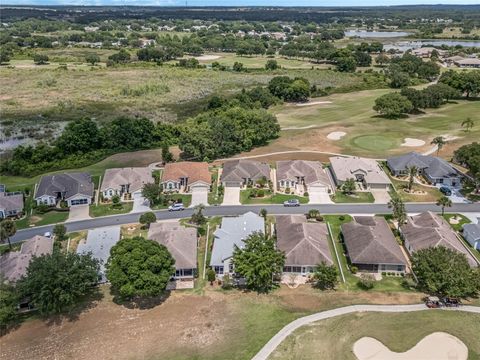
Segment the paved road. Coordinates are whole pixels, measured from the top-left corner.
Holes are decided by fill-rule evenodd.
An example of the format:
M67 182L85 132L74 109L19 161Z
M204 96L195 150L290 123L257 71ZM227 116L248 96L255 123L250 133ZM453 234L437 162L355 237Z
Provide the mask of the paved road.
M212 206L206 207L204 214L207 216L234 216L243 214L249 211L258 213L260 209L265 208L269 214L303 214L307 212L311 209L317 209L323 214L371 214L392 213L386 204L324 204L322 205L303 205L299 207L284 207L281 205L243 205L221 206ZM90 219L69 222L66 225L68 231L79 231L108 226L128 224L137 222L141 213L134 214L126 214L102 217ZM54 225L45 225L47 226L36 227L19 230L15 236L11 238L12 243L25 240L37 235L41 235L48 231L52 231ZM169 219L190 217L193 211L191 208L180 212L169 212L165 210L159 210L155 211L158 220L165 220ZM408 213L417 213L430 210L433 211L440 211L440 208L434 204L421 203L413 203L405 205ZM447 210L450 212L471 213L480 213L480 204L455 204Z
M342 315L358 312L404 312L425 311L429 309L423 304L416 304L414 305L354 305L317 313L300 318L288 324L277 333L253 358L252 360L266 360L269 356L280 344L284 340L293 332L299 328L310 323ZM428 310L431 311L462 311L480 314L480 307L470 306L463 306L458 308L445 309L441 310Z

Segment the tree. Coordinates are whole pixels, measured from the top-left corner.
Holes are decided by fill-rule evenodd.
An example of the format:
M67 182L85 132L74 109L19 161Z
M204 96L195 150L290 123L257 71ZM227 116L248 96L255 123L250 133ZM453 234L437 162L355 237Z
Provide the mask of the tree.
M170 152L169 147L168 145L164 143L161 148L162 150L162 160L166 163L172 162L173 160L173 154Z
M450 297L463 298L477 295L480 290L480 283L478 280L478 270L476 271L471 268L464 254L451 249L441 246L437 247L431 247L414 252L412 258L412 269L417 278L419 288L428 293L442 297Z
M462 128L465 127L467 133L469 131L473 128L474 124L474 121L469 117L461 123Z
M154 183L147 183L143 185L142 192L142 196L149 201L151 205L154 205L158 203L161 195L161 189L159 185Z
M210 267L207 271L207 279L210 283L210 285L213 285L213 281L214 282L216 278L216 274L214 270L211 268Z
M442 136L437 136L431 141L431 145L432 144L437 146L437 157L440 151L447 142L445 138Z
M400 226L405 223L407 215L404 203L400 196L396 194L391 195L391 199L388 204L388 207L392 209L393 216L398 222L399 226Z
M89 254L82 255L71 252L65 254L60 251L54 249L53 253L40 256L41 257L33 257L27 269L26 276L20 280L18 284L20 291L21 297L29 297L32 304L44 315L59 313L70 308L77 303L86 295L90 292L98 280L99 262Z
M198 225L202 225L206 223L207 219L206 218L203 214L203 212L205 209L205 205L201 204L199 204L194 207L194 213L193 213L191 218L191 222Z
M377 65L383 66L388 63L390 59L389 58L386 54L382 52L376 57L375 61Z
M12 55L10 51L8 51L6 50L8 49L0 48L0 65L2 64L9 63L11 59L11 55Z
M114 64L121 63L126 63L130 61L131 57L130 53L128 53L128 51L122 48L119 52L111 55L108 58L109 62Z
M402 114L409 113L413 108L412 103L404 96L396 92L392 92L381 96L375 100L375 104L372 109L388 118L399 118Z
M285 257L284 253L276 249L274 239L266 236L260 232L256 232L248 236L244 241L245 244L243 248L235 246L233 257L233 261L235 272L241 276L245 277L246 281L248 287L259 292L268 292L274 286L273 278L275 274L281 273L285 262Z
M234 62L232 70L236 72L241 72L245 70L243 63L238 62Z
M341 56L343 57L339 57L335 58L336 69L341 72L355 72L357 64L357 63L354 57L350 56Z
M351 194L355 192L356 188L356 182L354 178L349 178L345 180L341 187L342 191L346 194Z
M263 209L260 209L259 215L264 218L265 222L268 214L268 213L266 209L265 208L261 208Z
M411 193L414 182L415 176L417 176L418 172L418 168L414 165L413 165L408 168L409 177L408 188L408 189Z
M313 286L322 290L334 289L338 281L338 271L335 265L328 265L324 262L323 262L317 266L313 275Z
M64 224L56 224L53 229L53 233L57 241L64 241L66 237L66 228Z
M84 154L102 147L102 141L100 131L95 121L88 118L82 118L84 119L79 119L69 122L65 127L62 133L55 142L56 147L65 155L74 154Z
M48 63L49 59L50 58L46 55L40 54L36 54L33 56L33 60L36 65L42 65Z
M110 252L110 257L106 265L107 270L106 275L112 286L119 294L124 299L131 299L136 296L143 297L152 297L160 295L165 289L171 277L175 272L175 261L165 246L153 241L139 237L129 238L121 239L117 244L113 246Z
M370 66L372 62L372 58L370 54L368 52L360 51L355 51L353 54L354 57L356 62L357 66L364 67L368 67Z
M16 234L16 225L14 221L10 219L5 219L0 222L0 240L3 244L6 241L8 241L9 247L11 250L12 246L9 238Z
M442 211L442 216L444 215L445 209L446 207L450 207L452 206L452 202L449 198L445 196L442 196L437 200L436 205L441 207Z
M17 308L19 300L17 292L15 286L6 282L4 278L0 276L0 328L5 328L15 319L17 315Z
M157 219L155 214L152 212L147 212L143 214L142 214L139 219L139 222L147 228L149 228L151 223L157 222L156 221Z
M116 194L112 196L111 199L113 207L115 208L121 205L120 204L121 199L119 195L117 194Z
M95 53L89 53L91 54L87 54L85 58L86 62L94 66L95 64L100 62L100 57Z
M409 74L402 71L394 70L396 71L390 71L389 73L389 77L391 81L390 83L390 87L395 88L402 88L410 85L410 76Z
M358 282L358 286L365 290L371 290L375 285L375 278L372 276L374 275L364 273L363 275L362 273Z
M265 65L265 69L268 70L275 70L279 68L279 66L276 60L274 60L270 59L269 61L268 59Z

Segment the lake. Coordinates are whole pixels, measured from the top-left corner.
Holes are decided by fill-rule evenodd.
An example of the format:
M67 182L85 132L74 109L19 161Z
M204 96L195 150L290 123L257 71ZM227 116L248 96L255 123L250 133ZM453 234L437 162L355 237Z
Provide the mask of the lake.
M410 35L413 34L409 32L395 31L376 31L354 30L348 30L346 31L345 32L345 36L349 37L372 38L386 38L405 37Z
M430 45L439 47L443 45L450 46L455 46L459 45L465 47L480 47L480 41L473 41L451 40L417 40L419 41L400 42L392 44L388 44L384 45L384 50L387 51L390 49L397 49L403 51L407 51L407 50L420 48L423 46Z

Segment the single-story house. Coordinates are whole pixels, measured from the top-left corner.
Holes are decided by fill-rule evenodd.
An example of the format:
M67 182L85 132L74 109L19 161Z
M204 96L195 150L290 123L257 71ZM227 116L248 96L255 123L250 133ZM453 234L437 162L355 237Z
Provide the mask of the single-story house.
M219 277L223 277L226 274L230 274L234 273L232 258L235 247L243 248L245 239L254 232L264 232L264 219L260 216L252 212L248 212L238 217L223 217L222 220L221 227L214 232L214 240L211 257L210 264L211 267Z
M193 279L197 271L197 229L192 227L186 227L181 225L177 222L160 222L151 224L148 233L148 239L155 241L162 245L166 246L169 251L175 260L175 273L174 278L177 280L184 280Z
M24 200L23 193L19 192L0 192L0 219L11 217L16 217L21 216L24 206Z
M454 62L458 67L465 68L480 68L480 59L476 58L463 58L465 59L458 60Z
M424 176L433 185L439 184L446 185L455 188L461 187L462 175L451 165L443 159L434 156L424 155L414 152L387 159L387 165L394 176L398 176L407 175L410 167L416 166L420 175Z
M77 254L84 254L91 253L92 257L100 261L99 279L98 282L103 283L107 282L106 271L105 266L110 256L110 250L121 238L120 226L113 226L111 227L106 227L94 229L88 231L87 238L85 243L80 243L77 248Z
M163 172L161 182L164 191L174 191L187 193L191 192L195 188L210 189L211 181L211 175L208 168L208 163L204 162L177 162L166 164Z
M437 49L433 47L420 47L422 48L414 49L412 50L412 54L418 57L425 58L430 58L433 51L435 51L440 55L438 56L443 56L447 53L446 52L445 50Z
M328 193L334 193L334 185L330 177L328 169L324 168L321 162L316 161L294 160L288 160L286 161L277 161L277 171L276 173L277 187L282 190L289 188L301 194L305 192L320 191Z
M406 223L400 226L400 231L404 241L405 247L410 254L425 248L443 246L452 250L456 251L465 255L470 265L474 267L478 265L477 261L469 252L448 223L440 216L432 212L426 212L413 216L409 216Z
M113 195L123 196L123 194L128 194L141 193L143 186L148 183L154 183L154 181L151 170L147 167L135 167L131 168L120 168L106 169L100 189L103 198L107 199L111 199Z
M351 222L342 224L341 229L343 238L349 259L352 265L358 268L359 271L378 273L386 272L405 273L407 262L387 222L383 217L357 216Z
M449 66L456 63L456 62L464 59L464 57L457 55L449 57L448 57L444 59L444 62Z
M341 186L347 179L353 178L357 183L361 184L362 188L366 190L381 189L389 190L391 182L389 178L382 169L376 160L372 159L356 157L344 157L336 156L329 159L334 180L337 186Z
M5 281L12 283L15 282L26 275L27 269L33 256L38 257L42 255L51 254L53 251L53 239L46 237L37 235L22 243L20 250L7 252L0 256L0 273Z
M249 184L253 184L262 179L270 180L270 168L268 164L251 160L230 160L232 161L227 161L223 164L223 168L221 176L221 182L225 187L228 186L243 187Z
M36 191L34 198L38 205L44 204L51 206L55 206L58 202L62 200L66 201L69 207L72 206L86 204L91 204L94 193L94 186L91 177L88 173L64 173L60 174L47 175L42 177Z
M463 225L463 233L462 231L463 236L474 249L480 250L480 224L467 224Z
M304 275L314 272L317 265L323 262L331 266L333 263L328 243L328 231L326 223L311 222L307 222L305 215L281 215L276 217L276 226L277 248L285 253L286 259L283 272L288 273L296 273Z

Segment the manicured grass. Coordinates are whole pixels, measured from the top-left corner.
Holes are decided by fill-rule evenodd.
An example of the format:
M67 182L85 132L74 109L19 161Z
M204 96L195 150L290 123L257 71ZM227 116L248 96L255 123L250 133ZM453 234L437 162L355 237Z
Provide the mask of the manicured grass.
M176 202L180 202L183 203L184 207L186 208L190 206L191 202L191 194L171 194L173 195L169 195L169 199ZM168 208L169 205L154 205L150 207L154 210L159 209L164 209Z
M378 135L365 135L354 137L351 141L351 143L358 147L358 148L374 152L381 153L384 151L397 147L401 145L400 139L389 138L380 134Z
M218 205L222 204L223 200L223 193L219 193L217 184L219 168L215 167L211 169L212 175L212 191L208 193L208 201L209 205Z
M252 189L247 189L240 192L240 200L241 204L282 204L286 201L292 199L298 199L301 204L305 204L308 203L308 197L304 197L295 195L279 194L277 193L272 195L270 190L265 190L265 197L259 198L250 198L249 195Z
M338 191L333 195L331 196L332 200L336 203L372 203L374 202L374 198L371 192L357 192L351 195L344 194L343 192L339 191Z
M111 215L115 215L127 213L131 211L133 207L133 202L127 202L125 203L121 203L122 206L118 208L114 208L111 204L104 204L94 205L94 204L90 206L89 213L91 217L98 217Z
M421 191L425 193L421 194L408 193L404 191L408 186L408 181L402 181L389 175L390 179L396 190L396 192L404 202L434 202L438 200L442 195L442 194L437 188L428 186L423 186L415 183L411 188L415 191Z
M40 226L58 223L63 223L68 219L69 213L68 211L58 212L60 211L50 211L44 214L39 214L34 212L32 216L28 216L15 222L17 229L22 229L27 228L33 226Z
M443 215L444 218L450 225L455 231L461 231L462 228L464 224L467 224L471 222L469 219L461 214L455 214L447 213ZM451 223L451 219L455 219L459 221L458 223Z
M351 349L357 340L363 337L373 337L395 352L406 352L426 336L434 332L446 332L459 338L469 349L469 359L480 359L480 343L478 339L478 325L480 321L480 315L467 313L436 310L427 311L394 314L380 313L361 313L346 315L325 320L300 328L282 342L269 359L281 360L292 359L292 354L295 354L295 359L318 359L327 360L346 359L357 359Z

